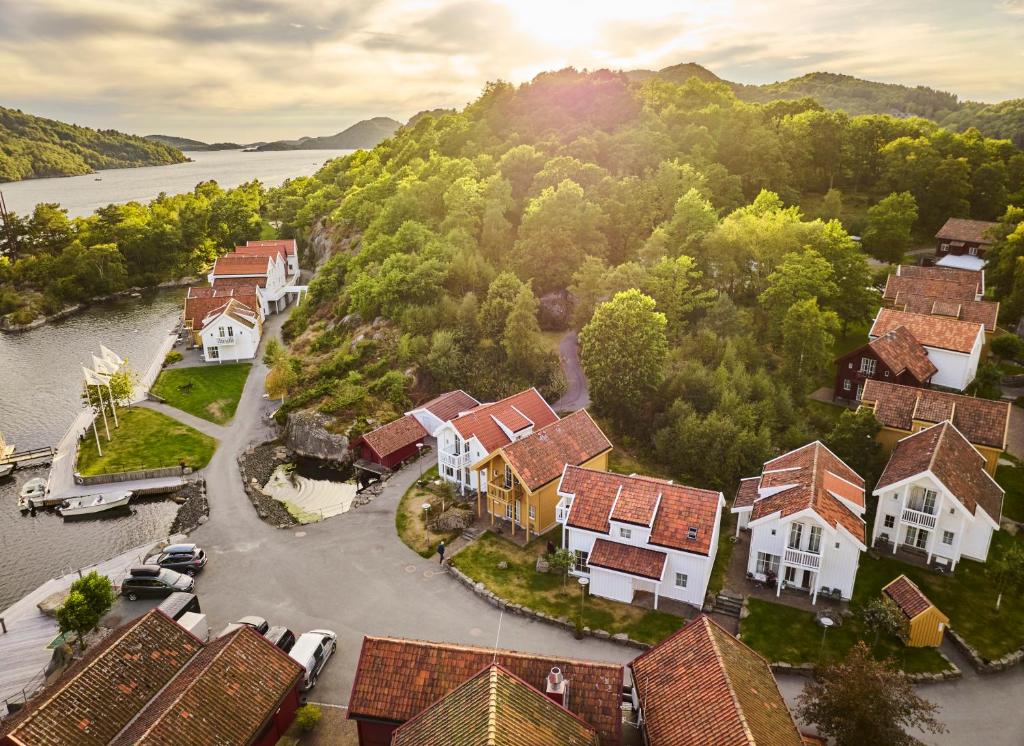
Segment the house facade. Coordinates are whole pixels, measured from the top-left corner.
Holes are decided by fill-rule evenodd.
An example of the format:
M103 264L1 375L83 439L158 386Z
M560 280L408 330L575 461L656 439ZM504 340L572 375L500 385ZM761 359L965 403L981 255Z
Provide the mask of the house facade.
M299 281L300 269L296 239L279 239L277 240L267 240L247 241L245 247L236 247L235 252L243 254L253 252L259 249L278 249L284 257L286 265L286 278L289 284Z
M557 524L557 510L559 503L558 482L568 464L606 472L612 445L586 410L580 410L500 448L471 465L472 471L477 473L477 481L485 485L483 492L478 494L478 516L485 511L490 515L492 524L497 520L509 522L513 535L518 528L525 530L527 537L544 532Z
M557 421L559 417L535 389L531 388L496 402L478 405L466 411L461 411L432 431L436 439L438 471L441 478L458 486L461 492L487 490L486 474L481 475L472 465L503 446L529 436L535 431Z
M392 469L406 461L417 456L428 434L419 422L412 416L406 415L391 422L381 426L361 436L354 445L360 459Z
M937 371L924 348L905 327L897 327L862 346L838 358L835 388L835 398L840 401L860 401L865 381L872 380L886 380L909 386L926 387Z
M202 321L198 334L203 350L203 357L206 362L228 362L252 359L256 357L262 334L262 322L259 313L235 299L230 299L227 303L209 313Z
M257 313L262 323L263 319L258 286L253 284L219 288L207 287L188 287L183 314L183 327L188 337L188 347L203 347L201 334L205 320L210 313L222 308L233 298Z
M432 437L447 422L480 405L480 402L462 390L455 390L441 395L405 413L415 418Z
M721 513L726 501L721 493L642 476L627 476L567 465L556 490L560 498L556 512L563 529L563 546L575 553L576 561L571 574L590 578L590 593L631 604L637 591L653 594L655 610L661 597L667 597L702 608L716 554Z
M980 362L985 340L983 324L945 317L911 313L882 307L878 313L869 332L869 339L873 341L900 327L906 328L918 343L924 347L929 359L936 369L930 380L933 385L960 391L964 390L973 380Z
M936 257L940 260L950 257L969 257L975 259L972 263L956 265L974 269L982 269L987 251L995 241L990 234L991 230L997 227L997 223L984 221L956 218L949 218L936 234Z
M978 398L934 390L914 388L881 381L870 381L865 384L860 403L861 408L870 409L881 426L877 439L888 454L892 453L898 442L907 436L948 419L957 429L985 459L985 470L994 477L1000 455L1006 450L1012 403Z
M864 480L820 442L815 442L766 462L761 475L741 480L731 511L739 516L737 530L749 530L751 534L747 573L761 581L775 582L777 596L784 587L806 592L815 603L820 592L847 599L852 596L861 552L866 551Z
M927 564L936 564L952 572L963 557L983 562L987 559L993 533L999 529L1004 491L985 470L985 459L950 422L944 421L903 439L897 444L873 493L878 499L872 538L873 545L890 549L894 555L901 549L924 559Z
M248 255L233 253L222 256L217 259L208 277L211 287L228 287L240 284L255 284L260 288L261 310L264 315L280 312L288 305L286 274L286 264L282 257L276 252Z
M893 604L904 618L904 627L899 634L908 647L939 647L943 641L945 629L949 626L949 618L930 601L915 583L905 575L901 575L882 588L882 599Z

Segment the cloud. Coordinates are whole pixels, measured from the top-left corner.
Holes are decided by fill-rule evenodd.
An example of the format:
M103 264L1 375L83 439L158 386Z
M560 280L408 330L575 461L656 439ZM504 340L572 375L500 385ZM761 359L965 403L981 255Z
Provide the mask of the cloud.
M0 103L85 124L145 133L159 131L211 140L273 139L339 131L356 119L383 114L403 119L423 108L462 106L477 96L488 79L525 80L540 71L570 65L582 68L657 68L688 61L700 62L725 78L742 82L768 82L820 70L951 90L966 98L988 100L1024 96L1024 80L1019 74L1021 31L1007 16L1024 14L1024 0L990 0L988 5L960 3L922 5L915 0L848 0L841 5L782 0L771 3L713 2L579 0L329 0L301 4L285 0L177 0L158 4L133 0L0 0Z

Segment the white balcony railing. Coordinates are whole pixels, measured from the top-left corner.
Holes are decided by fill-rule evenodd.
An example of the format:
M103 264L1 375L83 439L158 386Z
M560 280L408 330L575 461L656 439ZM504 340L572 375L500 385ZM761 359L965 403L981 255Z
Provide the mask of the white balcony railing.
M934 529L936 523L937 517L932 514L908 508L903 510L902 518L903 522L930 529Z
M470 453L455 454L448 452L441 451L439 454L440 461L443 466L448 466L457 469L462 468L470 463Z
M216 339L218 345L231 345L235 344L236 338L233 336L217 336Z
M572 502L563 497L556 505L556 521L563 524L566 523L571 509Z
M794 565L814 570L820 569L821 555L796 549L788 548L785 551L784 560L787 564Z

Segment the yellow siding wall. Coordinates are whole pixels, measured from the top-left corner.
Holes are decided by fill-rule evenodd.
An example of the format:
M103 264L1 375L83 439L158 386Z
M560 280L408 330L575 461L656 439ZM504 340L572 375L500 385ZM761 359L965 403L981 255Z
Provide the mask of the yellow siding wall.
M561 478L558 478L540 488L537 492L528 497L528 502L537 508L537 519L531 527L531 531L544 531L555 524L555 510L560 498L557 493L557 488ZM607 471L609 454L606 452L581 464L582 467L600 471Z
M945 627L948 623L948 618L933 606L910 621L907 645L911 647L938 647L942 641Z

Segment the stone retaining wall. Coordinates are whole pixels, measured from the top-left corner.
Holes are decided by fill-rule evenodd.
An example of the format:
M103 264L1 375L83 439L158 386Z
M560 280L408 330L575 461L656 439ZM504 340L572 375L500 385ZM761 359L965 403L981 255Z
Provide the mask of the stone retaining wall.
M1011 652L994 661L987 661L968 643L957 633L952 629L948 629L947 633L955 646L967 657L971 664L979 673L986 674L1001 672L1019 664L1024 660L1024 648Z
M107 484L140 480L156 479L181 476L191 473L191 469L177 466L157 469L152 469L93 475L86 476L76 473L74 478L77 485L90 485Z
M555 618L524 606L506 601L487 589L483 583L475 581L449 563L447 567L450 574L460 583L465 586L482 599L499 609L514 614L550 624L564 629L572 634L576 634L576 625L565 617ZM583 627L583 635L611 641L622 645L644 650L648 649L651 645L629 638L626 633L612 634L604 630L592 630L588 627Z

